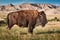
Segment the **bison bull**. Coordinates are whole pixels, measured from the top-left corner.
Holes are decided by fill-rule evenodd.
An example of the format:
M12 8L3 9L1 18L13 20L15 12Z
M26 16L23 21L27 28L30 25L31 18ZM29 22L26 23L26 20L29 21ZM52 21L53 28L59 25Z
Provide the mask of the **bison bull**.
M28 32L31 33L32 33L36 23L36 22L39 17L40 22L42 26L46 26L45 25L47 22L46 16L44 12L45 11L39 12L36 10L22 10L20 11L11 12L7 15L7 19L8 27L10 30L14 24L15 24L21 27L21 26L28 27Z

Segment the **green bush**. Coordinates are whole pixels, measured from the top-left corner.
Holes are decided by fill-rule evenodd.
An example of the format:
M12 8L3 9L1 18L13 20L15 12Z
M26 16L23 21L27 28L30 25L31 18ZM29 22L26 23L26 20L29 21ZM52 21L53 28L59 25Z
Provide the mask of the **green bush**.
M59 19L56 17L54 17L54 19L47 20L50 21L60 21L60 19Z
M6 22L2 20L0 22L0 26L5 26L6 24Z
M5 17L1 19L0 20L0 28L2 26L6 26L7 24L7 18Z

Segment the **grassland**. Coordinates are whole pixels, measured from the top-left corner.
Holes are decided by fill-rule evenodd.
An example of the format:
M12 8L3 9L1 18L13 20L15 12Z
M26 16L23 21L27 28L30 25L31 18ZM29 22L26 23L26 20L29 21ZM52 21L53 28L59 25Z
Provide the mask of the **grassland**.
M0 27L0 40L60 40L60 24L59 26L60 22L48 22L48 25L47 23L45 27L37 26L35 28L33 32L33 34L28 34L27 31L28 29L27 28L23 28L19 27L16 25L13 26L11 30L5 29L8 27L6 26Z
M7 25L4 25L0 26L0 40L60 40L60 21L51 21L47 23L45 27L41 27L41 25L35 27L34 31L33 29L33 34L29 34L28 32L28 28L23 28L19 27L16 25L13 26L11 30L6 29L7 27ZM47 15L47 19L50 20L50 19L54 19L54 17L58 17L56 18L60 19L60 15L56 14L58 15L53 14L51 15Z

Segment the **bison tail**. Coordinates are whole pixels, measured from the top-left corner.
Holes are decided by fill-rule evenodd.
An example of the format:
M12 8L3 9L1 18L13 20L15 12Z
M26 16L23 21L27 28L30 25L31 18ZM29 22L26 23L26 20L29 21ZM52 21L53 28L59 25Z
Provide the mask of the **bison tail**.
M7 16L7 23L9 26L9 13Z

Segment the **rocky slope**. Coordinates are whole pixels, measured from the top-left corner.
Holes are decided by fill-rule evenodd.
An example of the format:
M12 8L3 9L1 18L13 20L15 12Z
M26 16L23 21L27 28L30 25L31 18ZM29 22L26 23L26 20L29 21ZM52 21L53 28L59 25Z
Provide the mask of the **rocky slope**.
M60 9L60 6L57 6L49 4L19 4L17 5L9 4L4 6L0 5L0 11L6 11L6 12L18 10L22 10L26 9L31 10L31 9L35 10L39 10L44 9L44 11L49 11L47 12L52 11L53 12L54 11L59 13Z
M19 4L15 5L11 4L5 5L0 5L0 16L4 15L4 13L7 14L8 12L21 10L39 10L43 9L44 10L46 14L60 14L60 6L57 6L49 4L30 4L24 3L26 4Z

